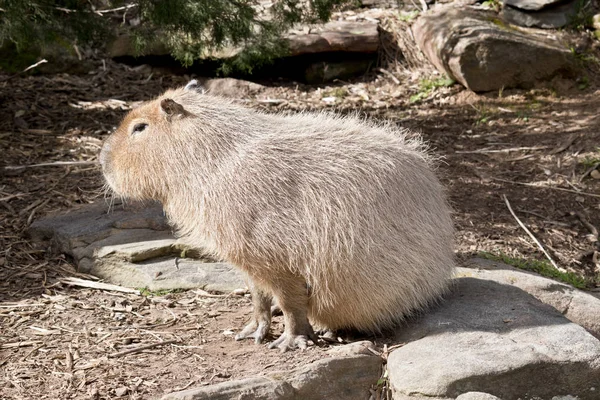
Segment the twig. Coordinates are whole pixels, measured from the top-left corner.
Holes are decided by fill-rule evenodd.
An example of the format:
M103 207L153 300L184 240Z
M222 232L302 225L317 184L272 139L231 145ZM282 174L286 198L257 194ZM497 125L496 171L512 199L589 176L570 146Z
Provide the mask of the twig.
M28 165L12 166L5 166L4 169L7 170L19 170L29 168L39 167L56 166L67 166L76 165L80 166L93 165L99 165L99 163L95 161L58 161L54 162L35 164Z
M196 289L198 290L192 290L192 292L198 296L205 297L216 298L220 298L229 297L229 295L225 294L220 295L218 294L212 294L201 289Z
M61 7L54 7L56 10L61 11L68 14L75 12L77 11L75 10L69 9Z
M396 85L397 83L397 85L401 83L399 79L398 79L389 71L383 68L378 68L379 71L383 73L389 77L393 80Z
M103 15L101 14L117 11L125 10L138 6L138 4L131 4L129 5L128 5L111 9L101 10L82 10L82 12L91 13L95 13L101 16ZM78 10L70 9L62 7L54 7L56 10L61 11L68 14L78 12Z
M549 148L546 146L536 146L534 147L521 147L501 149L482 149L470 151L455 151L455 153L460 154L468 154L489 153L501 153L517 151L532 150L541 150Z
M40 344L42 345L37 346L26 354L25 356L21 358L22 363L24 361L35 352L39 350L45 346L45 344Z
M534 241L550 262L556 269L564 273L567 272L564 268L559 267L554 261L549 254L535 236L531 232L521 221L516 215L513 210L506 196L503 193L503 198L505 202L508 209L519 225L531 238Z
M15 74L12 75L2 80L0 80L0 82L4 82L9 80L22 74L30 70L39 66L39 65L49 62L45 59L42 59L36 63Z
M83 287L102 290L114 291L126 293L132 293L140 296L140 291L133 289L111 284L86 280L77 278L69 277L70 278L65 278L59 281L68 285Z
M100 338L96 341L96 344L100 344L102 342L110 336L113 334L110 332L108 333L107 333Z
M569 189L562 188L544 185L540 185L532 183L511 181L499 178L491 177L490 179L497 181L502 182L520 185L539 188L549 189L567 192L591 197L600 198L600 195L595 194L591 193L577 191Z
M178 341L180 340L167 340L169 341L164 341L150 344L126 350L120 352L114 353L108 355L108 358L114 358L129 354L136 353L144 350L149 349L160 346L165 345L171 344L180 342Z
M30 307L45 306L45 304L41 304L23 304L5 305L0 305L0 308L13 308Z
M30 70L39 66L39 65L49 62L45 59L43 59L38 62L26 68L22 71L20 72L22 73L26 72Z
M584 173L579 179L579 182L582 182L584 178L594 171L595 170L600 166L600 163L597 163L595 164L587 170Z
M504 161L509 162L513 162L520 161L531 158L537 156L534 154L527 154L525 155L509 159L505 159Z
M2 348L7 348L24 347L37 345L43 343L42 341L23 341L21 342L5 343L0 346Z
M138 4L131 4L129 5L128 5L111 9L102 10L98 10L94 12L101 15L103 15L101 14L118 11L127 10L134 7L138 6Z
M25 193L20 193L18 194L11 195L1 198L0 197L0 202L7 201L8 201L14 198L22 197L28 195Z
M580 212L574 212L573 214L578 217L578 218L583 225L588 229L593 237L594 241L594 242L598 241L598 236L599 234L597 228L585 219L584 215Z
M552 155L557 154L565 150L570 147L573 143L579 136L579 134L575 133L576 134L571 134L563 143L559 145L548 154Z
M78 46L75 44L73 44L73 47L78 57L79 61L82 61L83 59L83 57L80 51L79 50Z
M287 101L283 99L272 99L268 98L266 99L257 99L256 102L263 104L277 104L286 103Z
M45 200L40 204L33 208L27 220L27 225L28 227L31 223L36 212L41 208L48 204L52 198L49 198Z

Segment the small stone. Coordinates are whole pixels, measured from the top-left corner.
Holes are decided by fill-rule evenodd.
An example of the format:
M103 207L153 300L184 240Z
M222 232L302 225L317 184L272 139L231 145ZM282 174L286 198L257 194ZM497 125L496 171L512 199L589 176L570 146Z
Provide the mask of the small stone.
M115 395L119 397L121 397L125 396L128 392L128 388L126 387L120 387L115 390Z
M455 400L501 400L501 399L495 396L488 393L478 392L468 392L458 396Z
M342 346L337 346L332 348L327 352L333 356L345 356L368 355L377 355L378 353L374 345L371 341L365 340L347 344Z
M600 171L596 170L593 170L590 175L594 179L600 179Z

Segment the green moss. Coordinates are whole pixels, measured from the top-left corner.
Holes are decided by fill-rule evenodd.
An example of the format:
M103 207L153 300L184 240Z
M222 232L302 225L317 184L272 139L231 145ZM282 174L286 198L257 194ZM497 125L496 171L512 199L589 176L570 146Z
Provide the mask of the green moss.
M165 289L157 290L153 291L146 287L144 288L140 288L136 289L139 290L141 295L146 297L151 296L164 296L168 294L172 294L185 292L187 290L183 289Z
M490 22L496 26L503 30L512 32L517 31L519 30L512 26L511 26L501 19L496 17L489 17L488 20Z
M420 12L417 10L413 10L411 11L400 11L398 15L399 20L405 22L411 22L418 16Z
M348 94L348 90L344 87L339 87L328 91L327 91L323 93L323 97L332 97L341 98L339 99L346 97Z
M585 170L587 170L599 164L600 164L600 154L597 156L586 156L581 162L581 163Z
M454 80L445 76L432 79L422 79L419 83L419 92L409 98L410 103L414 103L422 100L429 96L436 88L443 87L449 87L455 84Z
M487 0L482 3L482 6L486 7L486 8L494 10L495 12L499 12L501 10L502 6L500 1L498 0Z
M562 272L556 269L550 264L547 262L533 259L531 260L525 260L512 257L501 253L495 254L488 252L480 252L478 256L485 259L502 262L520 269L537 273L543 276L557 280L571 285L577 288L584 289L587 287L586 281L583 277L571 272Z

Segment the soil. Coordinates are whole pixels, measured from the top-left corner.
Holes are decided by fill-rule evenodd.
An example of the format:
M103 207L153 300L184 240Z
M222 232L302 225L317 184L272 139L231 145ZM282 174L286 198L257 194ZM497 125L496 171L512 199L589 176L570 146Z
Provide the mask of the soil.
M249 318L251 306L247 296L210 296L199 291L138 295L70 287L59 282L60 277L83 276L66 256L49 252L47 244L31 243L25 233L31 222L51 212L65 211L103 196L103 182L96 160L101 144L128 109L170 87L184 84L191 78L148 66L130 67L99 59L89 75L16 76L0 75L0 150L3 167L0 171L0 398L28 399L35 398L155 398L167 392L303 365L327 356L327 346L283 354L246 341L234 342L233 335ZM409 69L400 64L390 65L384 71L376 69L355 81L316 86L280 81L262 82L266 87L257 93L248 93L240 102L268 111L330 109L343 113L357 111L375 119L387 120L421 134L441 160L439 170L455 211L458 257L463 259L485 252L521 260L547 260L508 210L504 195L521 221L542 244L559 267L583 277L588 290L600 290L597 231L600 221L600 180L595 169L600 161L600 83L597 79L597 64L591 65L579 81L556 80L538 88L477 95L456 85L425 90L422 80L439 78L431 68ZM118 352L164 341L162 345L124 355ZM274 336L282 330L281 320L275 319ZM380 347L389 342L386 338L373 338ZM48 166L13 168L49 162ZM69 166L57 162L77 162Z

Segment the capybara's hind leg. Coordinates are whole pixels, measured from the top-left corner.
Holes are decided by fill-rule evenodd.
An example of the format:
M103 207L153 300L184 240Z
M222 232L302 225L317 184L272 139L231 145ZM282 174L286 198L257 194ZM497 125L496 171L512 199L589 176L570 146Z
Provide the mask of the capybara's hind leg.
M253 283L249 284L252 296L253 304L253 318L243 329L240 333L235 336L236 341L248 338L254 338L256 344L262 343L269 331L271 323L271 313L272 295L258 288Z
M278 348L283 352L297 348L304 349L308 346L308 340L311 340L315 345L318 344L318 339L311 326L308 319L308 295L306 283L304 279L299 277L294 277L289 280L287 276L284 281L279 283L273 290L275 296L278 304L283 312L285 325L284 332L280 337L269 345L269 349Z

